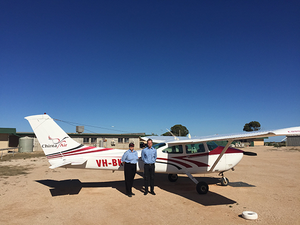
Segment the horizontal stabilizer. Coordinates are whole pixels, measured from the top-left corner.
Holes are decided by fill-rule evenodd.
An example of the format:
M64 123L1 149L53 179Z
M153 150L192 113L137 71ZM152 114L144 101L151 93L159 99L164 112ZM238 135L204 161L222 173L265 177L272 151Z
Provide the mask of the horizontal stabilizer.
M76 159L76 161L74 161L70 164L73 165L80 165L84 164L87 160L82 158L80 159Z
M48 168L53 169L63 166L70 164L72 163L69 161L63 161L65 162L55 164L50 166L50 167Z
M64 161L60 163L53 164L53 165L48 168L53 169L54 169L59 167L71 164L72 165L81 165L83 164L88 160L84 159L76 159L76 161Z

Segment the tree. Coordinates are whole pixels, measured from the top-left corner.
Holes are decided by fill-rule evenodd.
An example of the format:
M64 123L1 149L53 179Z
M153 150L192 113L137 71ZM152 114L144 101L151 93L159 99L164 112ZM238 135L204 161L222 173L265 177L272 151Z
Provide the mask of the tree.
M172 127L171 127L170 131L176 136L186 136L189 132L189 131L185 126L178 124L176 125L175 125ZM173 135L169 132L165 132L167 133L162 134L162 136L171 136Z
M252 131L256 131L260 130L260 128L261 126L259 122L255 121L251 121L250 123L246 123L244 126L243 131L251 132Z

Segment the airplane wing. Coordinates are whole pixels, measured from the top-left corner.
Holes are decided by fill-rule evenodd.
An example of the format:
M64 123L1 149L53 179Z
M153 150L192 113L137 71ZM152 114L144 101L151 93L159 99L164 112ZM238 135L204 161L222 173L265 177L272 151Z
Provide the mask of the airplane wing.
M144 136L146 137L141 137L141 139L144 139L142 140L147 141L149 139L153 139L151 140L155 143L167 142L171 142L177 140L182 140L187 139L188 141L188 138L186 137L176 137L176 140L175 137L171 136Z
M216 141L229 140L233 141L237 140L255 138L269 137L276 136L277 136L300 135L300 127L293 127L289 128L275 130L267 131L247 132L239 134L221 135L217 135L201 137L187 138L189 137L176 137L176 139L172 136L152 136L140 137L144 140L148 140L146 139L150 138L156 143L166 142L167 143L190 143L197 142Z

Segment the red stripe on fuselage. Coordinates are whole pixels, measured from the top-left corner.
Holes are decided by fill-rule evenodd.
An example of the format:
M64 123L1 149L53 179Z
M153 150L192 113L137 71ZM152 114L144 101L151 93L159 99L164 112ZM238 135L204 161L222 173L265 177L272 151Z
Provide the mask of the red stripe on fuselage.
M174 157L171 160L170 158L166 159L162 158L158 158L158 159L165 160L177 163L186 167L187 168L191 168L192 166L183 162L179 161L178 160L182 160L192 163L199 167L209 167L209 165L199 161L191 160L190 158L202 157L210 155L222 154L220 153L223 151L224 147L220 146L217 147L217 148L213 150L208 153L199 153L186 155ZM243 151L238 149L232 148L228 148L225 153L225 154L238 153L243 153ZM177 160L176 160L174 159L179 159Z
M198 166L199 167L206 167L210 165L201 162L189 159L189 158L200 157L206 156L209 154L205 153L200 153L202 154L195 154L180 156L174 157L174 158L187 161L192 163Z
M158 158L156 159L163 160L174 162L183 166L187 168L191 168L192 166L188 164L181 162L177 160L171 159L167 158L169 159L163 158Z
M209 152L209 155L221 154L222 150L223 152L224 147L223 146L219 146L213 150ZM238 149L232 148L228 148L225 153L225 154L236 153L243 153L243 151Z
M81 152L73 154L68 154L65 156L71 156L83 154L91 153L105 151L112 150L114 149L108 148L104 149L100 149L92 151L86 152Z
M76 155L92 153L96 152L100 152L104 151L113 150L112 148L99 149L91 151L85 151L88 150L97 148L95 147L84 147L84 148L76 150L63 153L58 153L54 155L48 156L47 155L47 159L51 159L58 158L66 156L72 156Z

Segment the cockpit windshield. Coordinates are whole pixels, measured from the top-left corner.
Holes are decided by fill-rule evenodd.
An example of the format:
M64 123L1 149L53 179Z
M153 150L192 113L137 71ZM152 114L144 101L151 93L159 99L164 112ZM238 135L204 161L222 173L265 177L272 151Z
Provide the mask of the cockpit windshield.
M166 143L160 143L153 145L153 148L157 149L166 145Z

